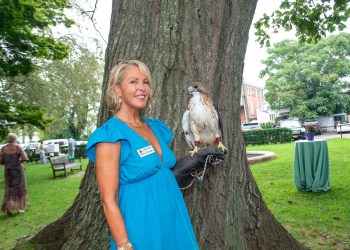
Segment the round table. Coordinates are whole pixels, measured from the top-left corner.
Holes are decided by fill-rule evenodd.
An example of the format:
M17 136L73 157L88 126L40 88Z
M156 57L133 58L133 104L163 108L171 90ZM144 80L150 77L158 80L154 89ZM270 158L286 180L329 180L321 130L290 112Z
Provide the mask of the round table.
M325 139L321 140L308 141L304 140L295 142L294 172L294 179L297 189L303 191L314 191L312 192L326 191L330 190L329 162L327 141Z

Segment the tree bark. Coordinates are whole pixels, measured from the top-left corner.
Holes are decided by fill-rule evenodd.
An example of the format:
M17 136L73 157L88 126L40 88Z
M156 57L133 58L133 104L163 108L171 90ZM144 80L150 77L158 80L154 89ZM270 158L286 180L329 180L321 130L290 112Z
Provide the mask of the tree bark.
M146 63L152 72L153 82L152 90L154 101L153 109L149 111L150 116L159 117L168 124L175 136L171 146L178 156L186 154L188 150L181 128L182 115L187 106L188 98L186 92L189 85L198 80L205 82L217 107L223 122L223 143L229 149L225 162L209 170L203 182L184 192L194 229L201 249L300 249L304 248L283 228L268 210L253 178L247 162L245 148L240 129L240 99L243 69L249 30L256 6L257 0L203 0L167 1L163 0L145 1L125 1L113 1L111 25L106 57L103 90L98 121L99 126L112 115L107 108L105 95L107 78L110 70L118 59L139 59ZM95 178L94 166L90 163L82 182L80 192L73 205L60 219L46 227L30 240L36 249L106 249L109 245L109 235L99 198Z

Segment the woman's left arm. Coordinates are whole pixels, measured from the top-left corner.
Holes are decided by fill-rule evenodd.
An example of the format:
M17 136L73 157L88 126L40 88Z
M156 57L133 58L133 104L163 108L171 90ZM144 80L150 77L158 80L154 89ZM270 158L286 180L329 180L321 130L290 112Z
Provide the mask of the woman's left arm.
M20 158L22 162L28 160L27 154L25 152L20 145L19 147L18 145L20 152Z

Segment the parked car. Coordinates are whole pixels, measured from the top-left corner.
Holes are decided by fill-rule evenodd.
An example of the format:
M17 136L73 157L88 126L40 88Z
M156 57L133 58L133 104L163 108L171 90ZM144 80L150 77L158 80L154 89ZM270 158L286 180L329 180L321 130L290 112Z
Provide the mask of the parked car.
M25 146L23 148L23 150L28 150L35 149L33 150L37 149L40 143L38 142L32 142L25 144Z
M45 146L57 144L58 145L61 147L62 146L68 146L68 139L53 139L49 140L44 140L43 143Z
M241 129L242 131L257 130L261 130L262 128L258 122L251 122L249 123L244 123L241 125Z
M314 134L316 134L321 135L322 133L322 127L320 122L316 119L306 119L303 124L303 126L304 128L309 125L312 125L316 130Z
M338 134L341 133L346 132L350 132L350 125L349 121L341 121L343 122L339 122L337 125L336 129Z
M40 143L36 142L29 142L31 143L27 143L23 148L23 149L26 153L29 159L29 162L35 161L39 161L40 159L40 157L38 147Z
M292 139L306 139L305 129L298 120L287 119L285 120L281 120L279 123L279 127L284 128L288 128L292 130Z
M64 153L62 151L62 149L68 147L68 139L51 139L49 140L44 140L43 143L45 148L46 146L46 153L47 153L52 156L54 155L56 156L60 154L60 153Z

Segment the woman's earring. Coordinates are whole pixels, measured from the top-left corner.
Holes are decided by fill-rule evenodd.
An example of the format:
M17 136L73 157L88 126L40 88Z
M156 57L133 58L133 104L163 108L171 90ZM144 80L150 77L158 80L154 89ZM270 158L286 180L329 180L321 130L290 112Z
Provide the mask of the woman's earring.
M119 104L121 103L121 98L120 97L116 95L114 98L115 98L116 103L120 103Z

